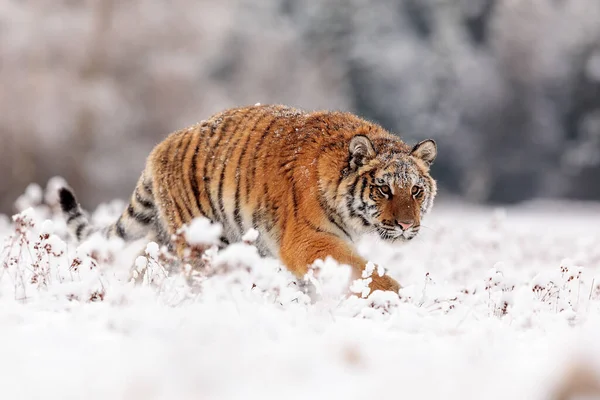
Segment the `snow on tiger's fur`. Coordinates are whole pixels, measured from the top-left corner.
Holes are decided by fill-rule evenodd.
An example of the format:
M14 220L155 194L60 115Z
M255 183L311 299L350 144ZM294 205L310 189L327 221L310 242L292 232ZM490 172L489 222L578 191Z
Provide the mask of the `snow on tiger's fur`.
M438 153L435 142L429 139L410 146L380 126L349 113L326 111L307 112L281 105L255 105L224 110L195 125L170 134L151 151L128 205L121 216L102 231L108 237L118 237L128 242L142 238L173 247L182 256L183 242L173 243L171 238L195 218L203 217L222 226L220 241L226 244L239 241L248 229L255 229L260 233L255 243L261 255L277 256L296 277L302 277L315 260L331 256L350 267L354 279L362 275L367 261L356 252L355 243L364 233L372 232L392 244L414 239L419 233L423 217L431 210L437 191L436 183L428 171ZM89 223L71 188L61 188L60 202L71 231L80 240L100 229ZM369 276L369 290L389 290L397 293L401 285L386 274Z

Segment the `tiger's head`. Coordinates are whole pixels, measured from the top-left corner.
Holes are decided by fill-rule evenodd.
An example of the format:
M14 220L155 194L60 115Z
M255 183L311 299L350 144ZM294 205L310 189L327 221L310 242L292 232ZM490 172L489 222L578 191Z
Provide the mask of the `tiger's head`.
M369 138L364 135L356 135L351 140L349 146L349 159L343 183L346 188L342 206L353 230L360 233L375 232L384 240L394 242L400 240L412 240L419 232L422 217L431 209L437 190L436 183L429 173L429 169L437 154L437 148L434 140L425 140L417 144L411 149L392 143L383 144L377 151Z

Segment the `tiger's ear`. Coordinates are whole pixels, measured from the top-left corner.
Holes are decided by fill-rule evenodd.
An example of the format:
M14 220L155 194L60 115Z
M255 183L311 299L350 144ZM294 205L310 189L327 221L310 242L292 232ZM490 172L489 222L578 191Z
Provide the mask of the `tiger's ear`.
M376 152L369 138L363 135L355 135L351 140L349 145L350 163L350 169L355 170L365 164L370 160L376 156Z
M435 159L437 155L437 146L434 140L430 139L419 142L415 145L411 151L409 155L419 158L425 162L428 166L432 164Z

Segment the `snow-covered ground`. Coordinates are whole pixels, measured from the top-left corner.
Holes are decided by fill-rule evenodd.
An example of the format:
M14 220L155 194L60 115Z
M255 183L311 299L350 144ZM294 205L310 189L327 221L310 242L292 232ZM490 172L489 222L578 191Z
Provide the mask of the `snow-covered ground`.
M329 260L319 264L312 279L319 300L312 301L276 260L260 259L251 244L242 243L205 254L205 271L170 269L157 249L150 245L147 259L137 258L138 273L130 274L130 267L144 243L122 249L120 243L95 240L78 247L66 241L64 221L52 206L38 205L43 195L38 188L32 186L16 205L23 210L14 224L8 218L0 219L0 236L5 243L0 266L0 399L369 399L374 398L417 399L555 399L571 377L600 376L600 206L571 203L535 203L503 210L440 202L425 220L419 237L406 245L392 247L366 238L359 248L373 261L382 265L405 286L399 296L377 292L366 298L341 298L345 270ZM105 224L117 215L124 203L118 201L98 208L93 219ZM45 200L53 206L55 198L48 192Z

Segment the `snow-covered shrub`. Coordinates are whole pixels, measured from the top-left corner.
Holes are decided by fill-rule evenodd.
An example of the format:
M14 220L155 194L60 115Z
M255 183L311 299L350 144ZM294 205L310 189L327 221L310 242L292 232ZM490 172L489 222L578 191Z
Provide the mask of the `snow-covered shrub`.
M598 215L594 213L569 216L569 234L545 228L556 214L538 206L535 211L523 207L501 211L438 207L417 239L398 247L365 238L358 251L371 261L360 278L352 282L350 268L328 258L314 262L304 277L294 277L277 259L261 257L254 245L258 232L248 231L241 242L219 248L220 227L199 219L175 234L173 248L152 242L128 244L106 240L97 235L78 245L66 233L63 219L48 189L44 195L25 195L31 206L0 225L3 246L0 257L0 369L5 380L0 388L2 398L38 398L37 387L43 387L45 398L84 397L102 399L141 395L150 389L157 399L184 398L296 398L366 397L376 386L383 397L397 396L396 381L407 398L466 398L478 384L487 398L517 398L541 399L578 390L593 381L600 369L593 361L600 356L597 338L600 328L600 293ZM398 294L367 290L372 274L390 274L404 286ZM123 202L112 202L91 213L92 220L114 221L122 211ZM501 375L513 384L495 386L496 397L485 389ZM573 381L572 368L583 368L589 381ZM22 385L34 374L44 385Z

